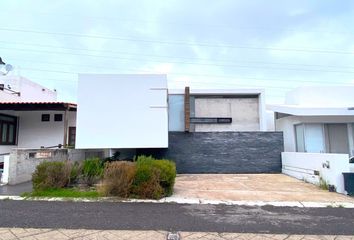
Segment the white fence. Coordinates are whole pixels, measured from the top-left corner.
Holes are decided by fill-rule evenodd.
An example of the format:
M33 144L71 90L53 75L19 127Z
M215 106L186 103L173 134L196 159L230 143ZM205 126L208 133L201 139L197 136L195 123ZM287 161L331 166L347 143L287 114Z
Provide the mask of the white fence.
M321 177L328 184L335 186L337 192L345 194L343 172L350 172L351 167L349 161L349 154L334 154L312 153L286 152L282 152L282 172L287 175L312 183L318 185Z

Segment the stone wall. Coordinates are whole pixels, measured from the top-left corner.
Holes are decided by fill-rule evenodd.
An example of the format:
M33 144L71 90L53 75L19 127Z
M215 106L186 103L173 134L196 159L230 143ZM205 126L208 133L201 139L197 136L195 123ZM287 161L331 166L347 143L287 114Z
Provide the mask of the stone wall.
M35 170L37 165L44 161L52 162L55 161L81 161L89 157L97 156L102 157L104 156L103 150L90 150L68 149L15 149L10 152L8 171L8 184L12 185L30 181L32 177L32 174Z
M283 134L280 132L195 132L191 133L177 132L169 132L169 149L149 149L139 150L138 154L154 155L154 157L171 159L176 162L177 170L178 173L281 173L281 153L283 150Z

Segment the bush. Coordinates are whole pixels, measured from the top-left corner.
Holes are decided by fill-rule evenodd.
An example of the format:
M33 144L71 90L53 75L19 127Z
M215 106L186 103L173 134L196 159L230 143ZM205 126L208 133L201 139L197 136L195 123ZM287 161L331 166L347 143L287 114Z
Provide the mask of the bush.
M129 196L131 188L135 175L136 171L136 167L134 163L120 161L122 162L115 162L107 163L104 170L104 174L102 186L101 186L99 191L102 195L107 196L117 196L125 198Z
M91 186L99 181L102 177L104 169L103 161L102 161L98 158L94 157L96 158L91 158L84 160L82 167L82 178L87 185Z
M173 191L173 187L175 182L176 174L176 167L174 162L172 161L161 159L163 160L155 160L154 163L154 167L158 169L159 171L159 183L164 190L165 194L163 195L168 196L172 195Z
M171 195L173 191L173 187L176 175L176 170L175 165L173 162L166 160L157 160L150 156L138 156L136 164L136 173L133 184L132 189L132 193L142 198L149 198L158 199L162 197Z
M80 175L81 177L82 171L82 164L78 163L80 162L76 162L72 165L70 173L70 184L74 184L78 182Z
M69 182L70 177L71 165L67 162L42 162L36 167L36 171L32 175L32 181L34 190L43 190L51 188L62 188L66 186Z

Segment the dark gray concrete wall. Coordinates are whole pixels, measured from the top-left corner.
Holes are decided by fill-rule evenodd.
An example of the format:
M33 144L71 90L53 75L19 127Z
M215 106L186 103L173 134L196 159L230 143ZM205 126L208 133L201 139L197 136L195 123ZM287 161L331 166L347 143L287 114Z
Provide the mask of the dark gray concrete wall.
M178 173L281 173L281 153L283 150L283 136L282 132L195 132L191 133L177 132L169 132L169 149L141 149L136 153L141 154L152 155L159 158L166 158L175 161Z

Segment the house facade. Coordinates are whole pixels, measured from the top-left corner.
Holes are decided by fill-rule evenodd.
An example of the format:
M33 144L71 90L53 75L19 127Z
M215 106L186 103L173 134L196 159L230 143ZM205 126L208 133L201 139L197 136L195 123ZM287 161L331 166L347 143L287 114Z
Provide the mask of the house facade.
M277 131L282 131L284 135L284 146L285 150L282 154L282 171L283 173L317 185L325 185L340 193L347 194L344 180L343 173L350 174L354 171L354 167L350 160L350 156L354 156L354 110L353 106L354 102L354 87L338 87L334 86L326 87L317 87L302 87L289 92L286 96L284 104L272 105L268 106L268 110L273 110L275 118L275 127Z
M188 87L181 89L169 89L166 75L135 74L131 75L79 74L79 85L76 147L80 149L109 149L112 155L116 150L121 153L122 158L131 158L137 155L145 154L172 159L176 162L178 172L183 173L223 172L228 173L235 172L280 172L280 154L283 146L281 133L266 132L264 92L262 89L192 89ZM106 86L104 92L97 91L97 84Z
M268 106L269 110L275 111L275 127L277 131L283 131L284 135L284 147L286 152L330 153L338 153L354 155L354 87L334 87L302 87L288 93L286 97L285 104L273 105Z
M76 115L76 104L60 102L57 102L57 92L51 90L20 76L2 76L0 79L0 154L7 154L14 148L33 148L37 149L43 147L54 147L60 145L75 145Z

